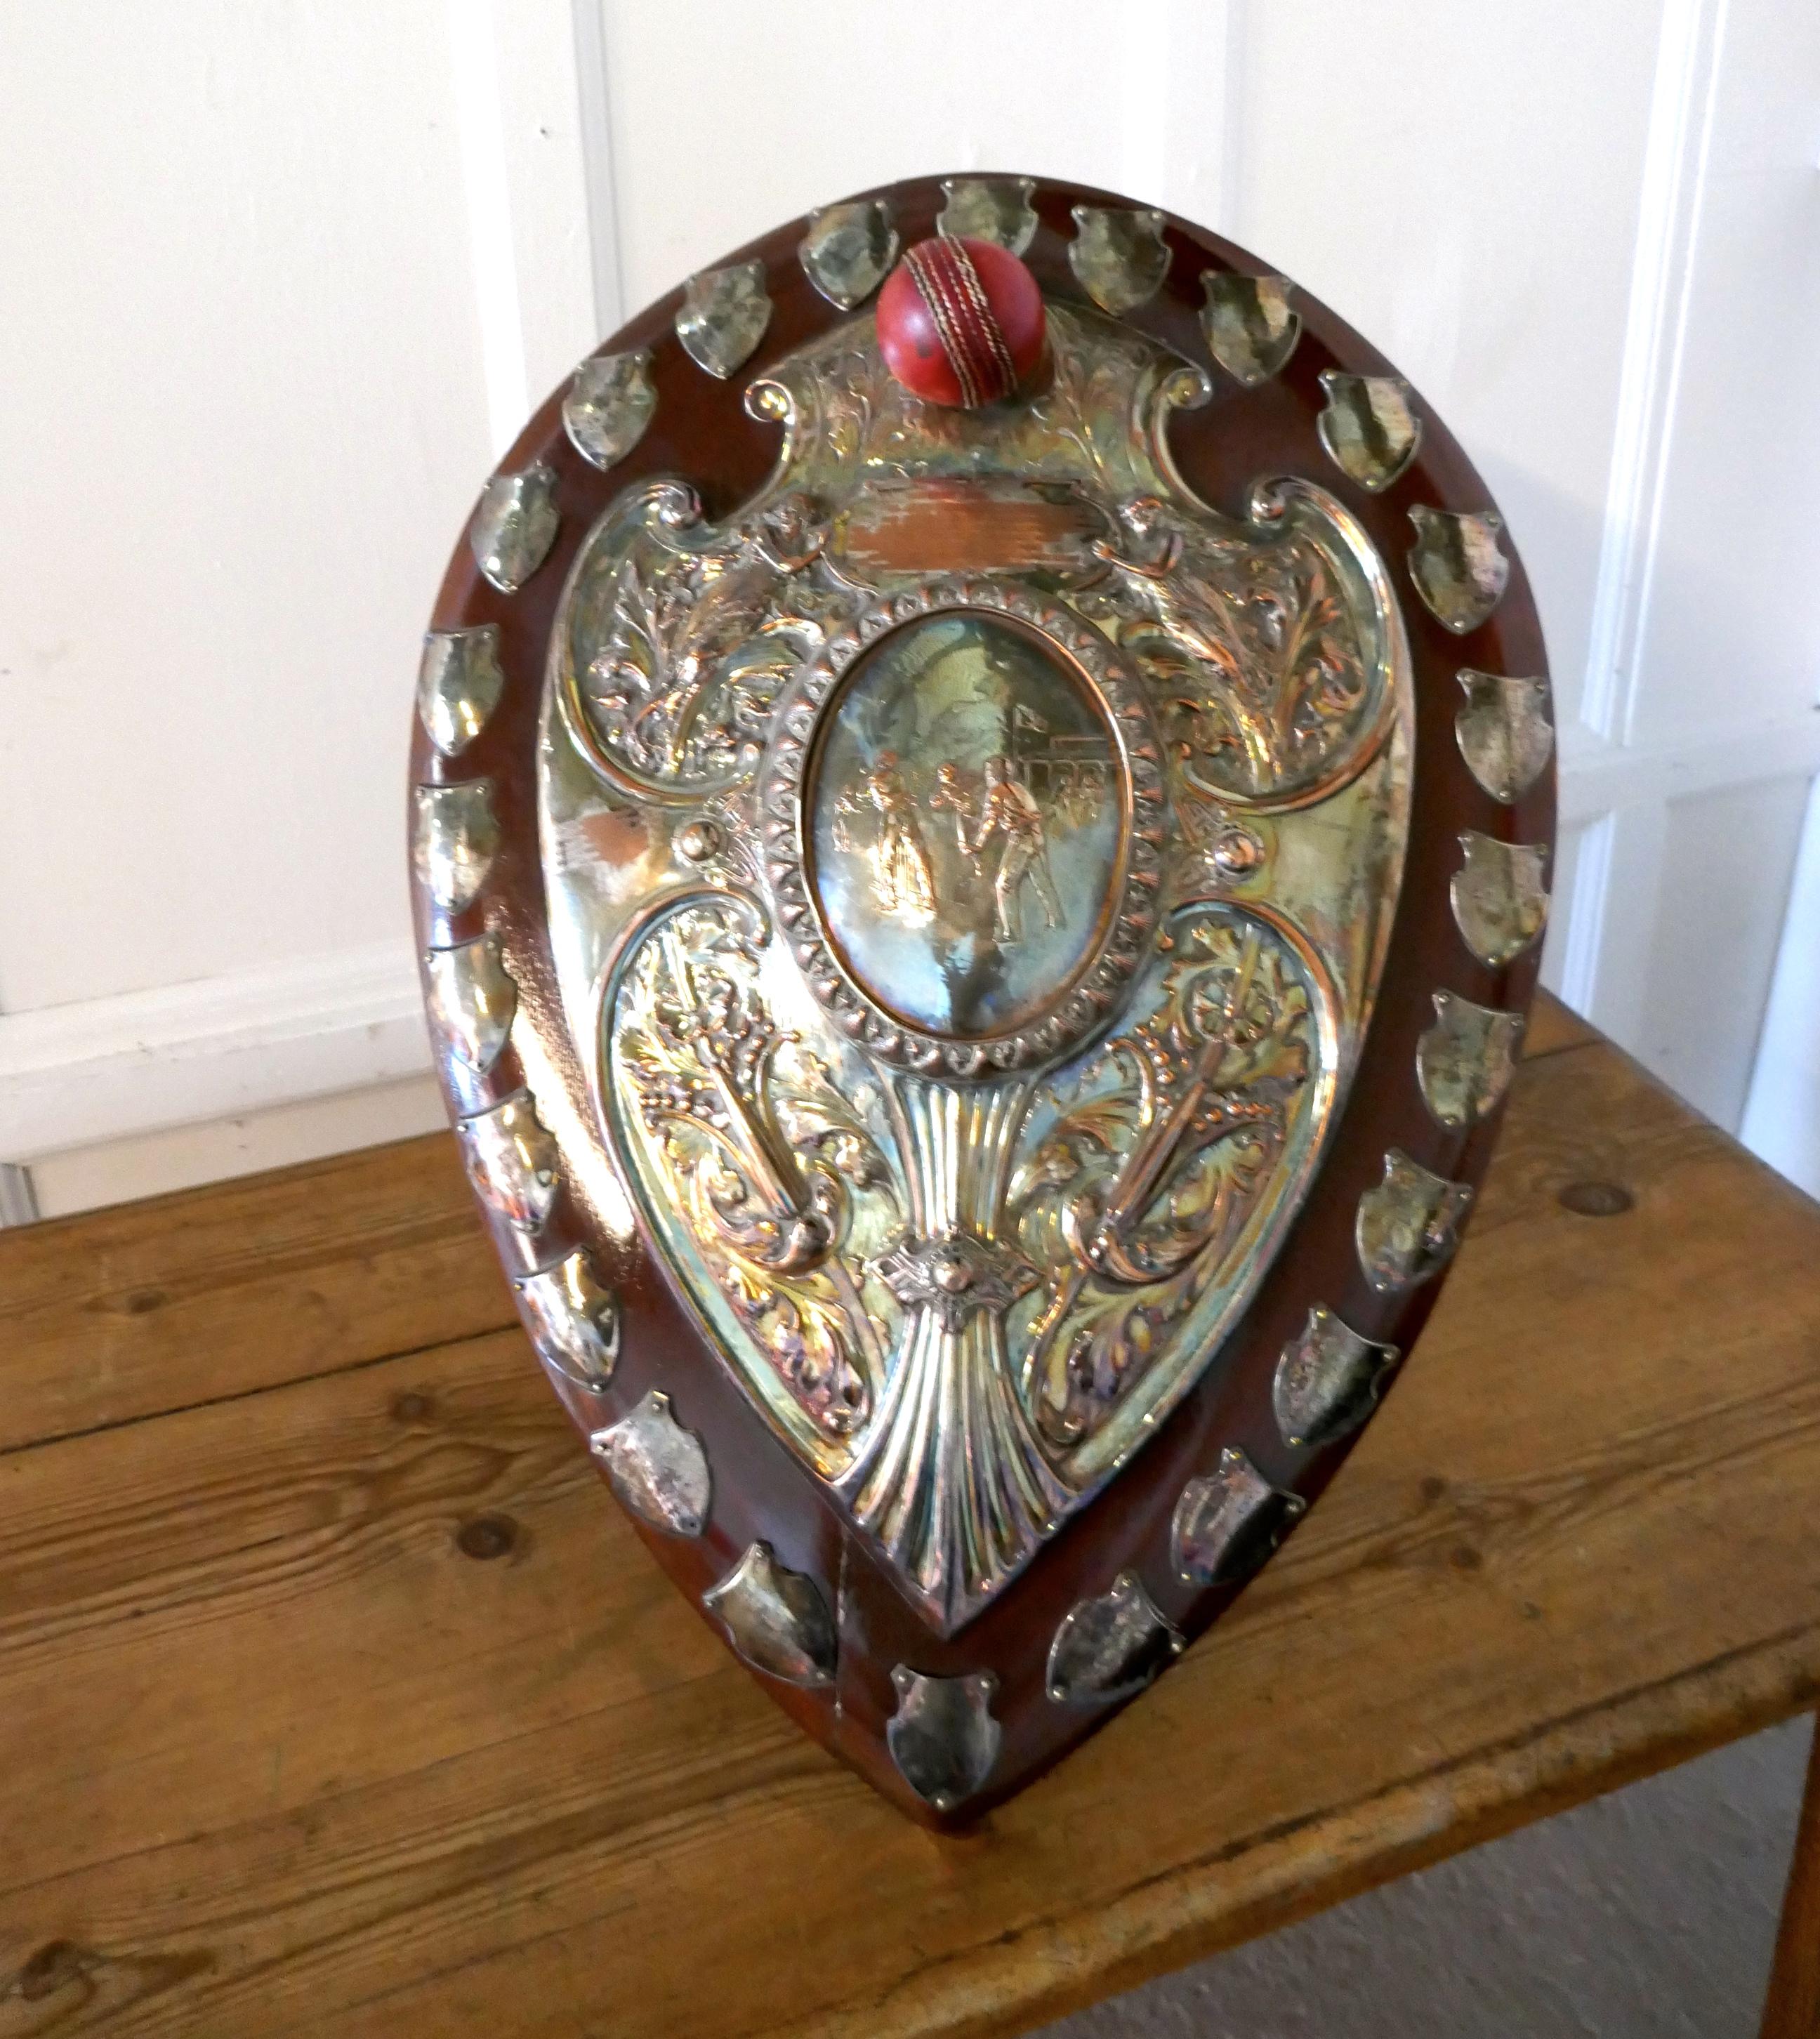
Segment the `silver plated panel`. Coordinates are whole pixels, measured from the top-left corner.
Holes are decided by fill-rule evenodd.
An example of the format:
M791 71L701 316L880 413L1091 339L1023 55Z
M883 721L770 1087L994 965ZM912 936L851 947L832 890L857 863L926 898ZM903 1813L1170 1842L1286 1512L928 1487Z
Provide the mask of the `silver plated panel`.
M1472 1187L1442 1178L1393 1148L1385 1156L1383 1181L1361 1197L1355 1223L1355 1243L1362 1270L1374 1289L1386 1293L1400 1292L1434 1277L1451 1258L1457 1245L1459 1228L1472 1201Z
M514 593L527 582L548 556L558 530L559 518L555 500L557 479L553 469L541 462L519 473L495 475L484 488L469 527L470 549L481 572L500 592Z
M1203 275L1204 304L1199 316L1203 337L1214 360L1243 385L1253 388L1280 373L1294 352L1301 332L1301 319L1288 302L1291 284L1287 278L1274 275L1252 277L1212 270Z
M473 902L484 883L499 848L500 830L492 804L490 781L483 780L447 785L419 786L413 789L412 857L415 872L436 906L450 915L462 913Z
M887 1725L887 1747L897 1767L914 1791L938 1810L952 1810L972 1796L986 1780L996 1763L1001 1741L1001 1728L990 1709L998 1680L989 1671L952 1677L925 1676L899 1663L891 1673L899 1703Z
M1120 1572L1106 1593L1080 1600L1057 1627L1047 1660L1047 1688L1050 1699L1059 1703L1104 1702L1126 1697L1145 1688L1185 1646L1185 1637L1153 1603L1135 1573Z
M1555 735L1549 715L1549 684L1544 678L1509 677L1465 670L1457 675L1466 699L1456 716L1456 735L1461 753L1477 783L1501 803L1511 804L1533 784L1550 759Z
M530 1092L521 1089L488 1110L460 1119L458 1122L470 1179L488 1206L519 1230L534 1233L546 1221L560 1187L560 1158L554 1139L539 1121Z
M1273 1380L1273 1408L1279 1431L1286 1443L1298 1448L1320 1448L1350 1433L1367 1418L1377 1403L1384 1379L1400 1357L1396 1346L1364 1338L1324 1304L1313 1306L1303 1331L1282 1350Z
M1257 1470L1243 1450L1229 1445L1222 1449L1215 1472L1189 1480L1180 1498L1172 1520L1172 1551L1176 1570L1184 1581L1199 1586L1230 1582L1249 1577L1268 1559L1307 1504L1298 1496L1273 1487Z
M1504 966L1540 939L1546 923L1548 901L1544 873L1546 846L1509 843L1469 830L1459 837L1464 861L1450 883L1450 896L1455 919L1467 946L1479 960L1493 967Z
M1486 1008L1447 989L1432 993L1436 1019L1419 1040L1416 1056L1419 1084L1429 1110L1441 1124L1456 1129L1470 1126L1495 1107L1511 1080L1525 1027L1522 1014Z
M553 1370L579 1388L597 1392L610 1383L619 1354L621 1329L617 1299L597 1280L587 1251L578 1248L558 1263L519 1280L516 1285L530 1321L540 1354Z
M769 325L773 307L766 289L764 264L756 260L722 270L705 271L687 279L683 302L674 317L674 330L685 349L700 367L719 379L727 379L752 355Z
M621 1420L590 1437L590 1449L603 1465L616 1495L628 1509L652 1526L674 1535L692 1538L702 1535L711 1503L712 1481L707 1458L699 1438L676 1419L667 1394L652 1389Z
M1446 628L1463 635L1482 625L1498 606L1508 582L1509 563L1499 546L1503 518L1495 512L1453 512L1417 505L1409 512L1418 535L1409 555L1410 574L1424 603Z
M640 1217L743 1390L935 1630L957 1633L1132 1456L1199 1376L1281 1247L1356 1065L1395 913L1410 800L1414 702L1400 609L1385 564L1336 498L1303 481L1260 488L1237 519L1208 512L1181 494L1163 445L1168 417L1207 393L1208 375L1098 311L1056 303L1047 316L1054 380L1032 392L1016 433L917 402L888 375L866 317L841 321L769 368L751 407L788 428L764 493L720 522L675 481L622 491L587 538L559 618L539 758L542 856L559 993ZM1039 577L997 569L1006 530L1053 562ZM960 528L968 548L964 573L939 566ZM641 812L636 852L621 823L629 799Z
M656 408L657 397L650 374L650 355L646 350L591 358L577 369L563 406L564 426L573 446L592 465L602 471L610 469L634 449L648 428Z
M1412 408L1410 385L1395 377L1367 377L1328 370L1320 377L1327 404L1317 420L1317 433L1329 458L1352 480L1374 493L1384 490L1406 469L1419 447L1422 422Z
M492 932L451 947L431 949L426 952L427 1002L432 1025L440 1045L475 1075L484 1075L495 1064L507 1039L517 1006L517 988L503 962L498 936Z
M937 221L937 230L946 236L986 240L1021 256L1032 241L1040 222L1031 203L1035 180L1024 177L1005 179L965 178L942 180L944 204Z
M498 658L498 630L491 624L466 629L426 633L420 666L417 703L420 720L433 746L444 757L455 757L477 736L496 707L505 682Z
M880 287L896 260L900 243L888 204L881 199L820 208L810 215L808 230L798 250L802 266L819 292L842 310L852 311Z
M1072 211L1077 233L1069 245L1069 263L1077 279L1100 308L1116 317L1146 302L1156 294L1168 272L1170 256L1162 235L1164 214L1154 209L1104 208L1077 206Z
M769 1544L760 1540L750 1545L731 1573L704 1596L703 1606L722 1622L737 1652L748 1664L790 1684L811 1688L832 1684L837 1663L837 1633L824 1597L811 1578L780 1565Z

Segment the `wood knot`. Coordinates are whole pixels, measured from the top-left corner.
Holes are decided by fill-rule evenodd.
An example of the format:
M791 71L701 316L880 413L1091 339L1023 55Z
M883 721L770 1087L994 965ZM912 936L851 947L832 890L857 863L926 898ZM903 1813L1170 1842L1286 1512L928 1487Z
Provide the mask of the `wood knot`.
M434 1414L435 1403L431 1395L418 1391L408 1391L395 1395L389 1406L389 1412L393 1418L401 1424L414 1424L426 1421Z
M83 1979L92 1957L78 1944L66 1939L56 1939L44 1944L25 1961L17 1974L17 1986L20 1996L26 2002L36 2002L53 1994L70 1982Z
M1627 1213L1634 1207L1635 1199L1632 1193L1619 1184L1605 1181L1590 1180L1570 1183L1559 1192L1557 1200L1563 1207L1577 1215L1590 1217L1611 1217Z
M507 1555L515 1547L519 1536L519 1527L513 1519L505 1515L489 1514L476 1517L461 1525L455 1539L458 1548L467 1556L477 1560L491 1560Z

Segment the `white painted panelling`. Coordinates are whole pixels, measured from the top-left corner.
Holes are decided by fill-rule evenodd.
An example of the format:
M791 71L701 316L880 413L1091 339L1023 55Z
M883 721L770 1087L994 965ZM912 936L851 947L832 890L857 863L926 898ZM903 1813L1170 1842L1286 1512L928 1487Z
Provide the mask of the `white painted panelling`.
M0 545L7 593L0 615L0 1010L15 1012L137 992L405 936L401 792L415 647L444 563L489 460L446 10L440 0L329 9L300 0L9 1L0 16L0 272L5 277L6 401L0 404Z
M1640 167L1638 230L1631 273L1613 455L1580 718L1602 740L1622 740L1628 732L1641 632L1654 575L1692 280L1692 263L1715 111L1723 0L1663 0L1646 147Z
M1600 847L1599 826L1572 826L1564 821L1559 832L1552 875L1552 890L1549 917L1544 941L1541 978L1547 988L1573 1004L1575 989L1587 973L1590 962L1583 948L1596 928L1597 913L1576 914L1572 909L1577 880L1588 855L1596 856Z
M1799 779L1731 787L1670 803L1663 827L1658 888L1659 909L1666 937L1652 944L1643 974L1644 990L1631 1043L1641 1060L1695 1106L1731 1131L1740 1126L1784 914L1807 789ZM1681 923L1699 928L1703 939L1697 952L1672 937Z
M446 1123L440 1088L425 1074L402 1082L378 1084L243 1116L231 1116L61 1153L35 1164L29 1173L40 1216L52 1217L291 1165L441 1130ZM476 1251L486 1250L477 1236Z
M1756 1152L1816 1198L1820 1198L1820 784L1811 793L1777 968L1768 1004L1741 1135Z
M620 252L629 306L642 304L743 241L846 192L940 168L1014 169L1111 187L1212 217L1221 211L1227 12L1225 6L1145 0L1112 9L1096 0L941 0L916 8L857 8L834 0L769 0L763 6L729 8L713 0L667 0L663 6L606 4L605 36Z
M393 940L319 958L304 958L226 976L29 1013L0 1016L0 1120L9 1160L33 1160L61 1150L222 1116L234 1116L418 1074L429 1066L427 1035L410 945Z
M1820 689L1820 604L1811 598L1820 562L1820 9L1775 0L1728 0L1689 290L1677 408L1667 456L1659 544L1628 730L1634 736L1669 739L1810 711Z
M577 23L568 6L551 2L506 7L492 0L448 0L453 74L492 450L496 459L504 454L534 409L616 324L617 290L610 192L599 184L583 131ZM590 112L599 117L598 70L591 74ZM597 43L589 47L591 64L600 60ZM596 256L604 268L600 287L595 279ZM591 227L591 198L601 227Z
M1237 236L1331 305L1386 354L1447 420L1503 507L1542 610L1562 721L1575 717L1587 655L1613 450L1660 10L1651 0L1536 0L1520 8L1446 7L1427 0L1298 0L1296 6L1248 8L1241 73L1245 150Z

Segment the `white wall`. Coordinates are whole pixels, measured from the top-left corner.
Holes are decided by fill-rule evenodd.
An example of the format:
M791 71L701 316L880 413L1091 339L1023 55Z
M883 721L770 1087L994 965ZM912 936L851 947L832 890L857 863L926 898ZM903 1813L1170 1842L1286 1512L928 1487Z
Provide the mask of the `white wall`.
M1820 761L1813 575L1820 417L1807 368L1820 318L1820 14L1767 0L1540 0L1499 11L1424 0L1104 3L1049 0L857 11L834 0L397 0L364 9L288 0L16 0L0 13L0 271L7 285L9 404L1 410L0 868L0 1161L31 1162L41 1206L55 1209L341 1142L367 1085L391 1085L375 1127L436 1122L408 949L398 815L413 648L443 563L494 450L607 325L730 245L838 192L940 164L1065 173L1175 206L1256 247L1382 343L1459 431L1505 506L1541 594L1560 704L1565 829L1549 977L1700 1106L1736 1126L1756 1076L1751 1130L1791 1171L1820 1183L1820 1096L1797 989L1761 1027L1808 786ZM1814 906L1784 946L1784 984L1820 941Z

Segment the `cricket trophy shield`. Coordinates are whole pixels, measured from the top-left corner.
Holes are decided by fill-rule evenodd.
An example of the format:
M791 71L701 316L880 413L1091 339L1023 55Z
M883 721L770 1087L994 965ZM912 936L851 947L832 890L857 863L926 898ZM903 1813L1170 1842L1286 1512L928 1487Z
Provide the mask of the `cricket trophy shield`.
M651 1551L761 1684L830 1749L918 1818L964 1823L1028 1783L1164 1672L1278 1550L1395 1384L1467 1223L1519 1050L1545 918L1553 831L1552 734L1540 629L1516 553L1485 488L1431 409L1332 313L1237 248L1157 210L1029 177L918 180L821 209L701 271L607 342L534 416L479 498L438 599L419 677L409 824L425 1000L466 1166L550 1383Z

